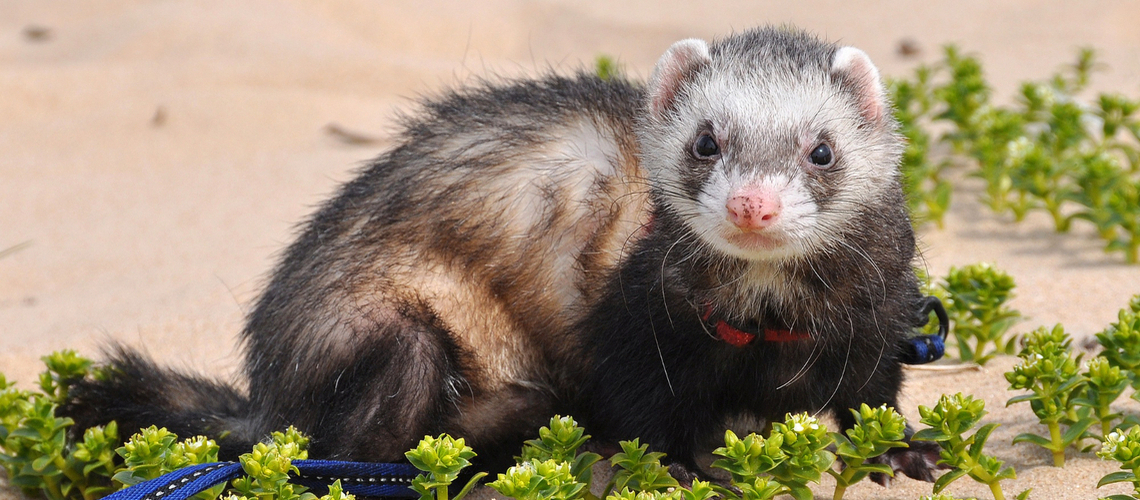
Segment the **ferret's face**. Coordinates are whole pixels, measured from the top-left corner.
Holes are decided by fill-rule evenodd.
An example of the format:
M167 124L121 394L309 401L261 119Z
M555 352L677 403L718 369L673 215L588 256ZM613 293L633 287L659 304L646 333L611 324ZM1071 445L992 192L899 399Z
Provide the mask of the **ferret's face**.
M885 191L895 185L900 144L882 110L886 108L875 72L871 109L863 90L833 68L844 48L822 61L786 61L743 60L716 50L693 70L686 70L673 89L672 100L648 121L645 157L661 202L681 218L692 233L710 247L726 255L757 261L778 261L811 254L844 244L844 237L861 211L876 210Z

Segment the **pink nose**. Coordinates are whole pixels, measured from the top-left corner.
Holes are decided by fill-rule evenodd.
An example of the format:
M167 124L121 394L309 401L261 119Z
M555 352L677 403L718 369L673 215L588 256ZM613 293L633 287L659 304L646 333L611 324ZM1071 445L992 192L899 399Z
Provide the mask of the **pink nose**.
M759 231L775 223L779 216L782 206L779 196L773 192L750 187L738 189L729 199L726 204L728 220L744 231Z

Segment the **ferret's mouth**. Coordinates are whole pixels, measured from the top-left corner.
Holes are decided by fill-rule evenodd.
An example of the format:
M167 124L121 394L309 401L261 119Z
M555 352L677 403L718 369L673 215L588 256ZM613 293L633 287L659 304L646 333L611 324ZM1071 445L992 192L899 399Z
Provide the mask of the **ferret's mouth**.
M782 247L785 243L785 238L779 236L770 232L736 232L725 237L729 243L747 251L770 251Z

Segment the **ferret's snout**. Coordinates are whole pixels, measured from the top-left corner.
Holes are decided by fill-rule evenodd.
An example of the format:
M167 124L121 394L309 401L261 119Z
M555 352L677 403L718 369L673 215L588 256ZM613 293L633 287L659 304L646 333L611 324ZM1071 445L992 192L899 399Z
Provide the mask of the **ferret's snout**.
M779 195L773 191L754 187L744 187L734 192L729 198L726 204L727 214L727 219L740 229L744 231L760 231L774 224L778 219L782 209L782 205Z

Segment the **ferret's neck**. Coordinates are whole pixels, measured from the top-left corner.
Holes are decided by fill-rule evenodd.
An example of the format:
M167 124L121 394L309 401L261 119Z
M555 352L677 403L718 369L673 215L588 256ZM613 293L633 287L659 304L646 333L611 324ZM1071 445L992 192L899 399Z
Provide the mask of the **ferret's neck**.
M754 261L726 255L704 245L677 218L666 215L655 222L656 245L667 250L659 257L662 283L696 306L712 303L720 313L734 319L746 320L751 319L762 310L775 311L794 309L805 297L798 264L785 261Z
M786 310L800 301L802 294L793 274L785 264L773 262L742 261L738 259L729 265L709 270L702 278L703 282L700 289L705 291L705 300L714 304L724 314L741 319L748 319L762 310Z

